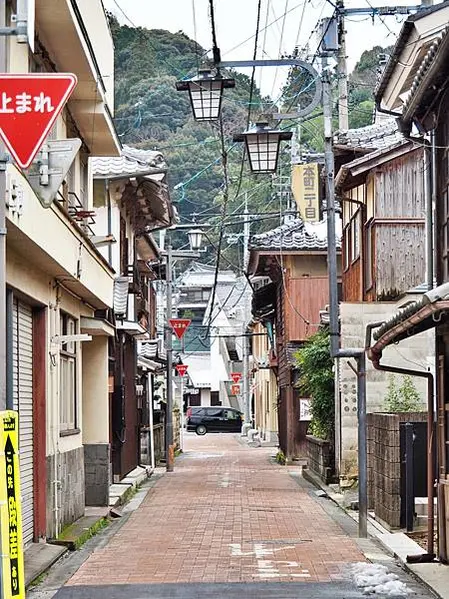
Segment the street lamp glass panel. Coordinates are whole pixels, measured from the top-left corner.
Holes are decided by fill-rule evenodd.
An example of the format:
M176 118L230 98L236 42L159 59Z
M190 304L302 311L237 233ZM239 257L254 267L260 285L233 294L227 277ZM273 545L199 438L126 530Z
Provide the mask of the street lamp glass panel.
M247 152L250 163L251 171L259 173L266 173L276 171L280 148L280 141L291 139L293 133L275 129L271 129L267 123L257 123L253 128L241 134L234 135L234 141L241 142L245 142Z
M193 111L194 119L198 121L204 121L217 120L219 116L220 112L223 89L223 82L219 80L198 79L189 82L189 92Z
M188 91L195 120L200 121L213 121L219 118L221 107L223 90L226 88L231 88L235 87L235 80L222 77L219 73L213 75L209 69L200 69L197 78L179 81L175 84L178 91Z
M196 251L200 250L202 242L202 238L203 234L201 230L199 229L193 229L188 232L190 247L192 251Z
M271 172L276 171L279 152L280 142L280 133L260 133L248 134L246 138L246 144L251 170L255 172Z

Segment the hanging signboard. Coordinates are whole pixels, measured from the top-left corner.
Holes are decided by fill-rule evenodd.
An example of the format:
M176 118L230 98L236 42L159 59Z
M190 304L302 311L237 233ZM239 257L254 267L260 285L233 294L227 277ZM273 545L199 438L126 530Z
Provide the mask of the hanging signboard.
M302 421L311 421L312 417L311 415L310 404L310 399L308 398L300 398L300 416L299 420Z
M21 501L19 464L18 453L18 429L19 425L17 412L9 410L0 412L0 439L1 443L0 460L0 511L2 570L3 598L10 597L16 599L21 599L25 597L24 565L23 552Z
M235 395L235 396L240 394L240 385L238 384L232 384L231 387L231 395Z
M169 324L172 330L178 339L182 339L188 327L191 323L191 319L170 319Z
M239 383L242 377L242 373L240 372L232 372L231 374L231 378L234 383Z
M28 168L48 135L58 116L64 107L77 82L76 76L72 74L46 73L33 73L31 74L0 74L0 136L16 162L23 169Z
M186 374L188 369L188 365L181 364L177 364L175 367L179 375L182 377Z
M320 218L319 202L320 196L319 192L320 188L319 173L318 163L307 163L309 164L294 165L292 172L292 191L300 214L303 221L308 222L318 222Z

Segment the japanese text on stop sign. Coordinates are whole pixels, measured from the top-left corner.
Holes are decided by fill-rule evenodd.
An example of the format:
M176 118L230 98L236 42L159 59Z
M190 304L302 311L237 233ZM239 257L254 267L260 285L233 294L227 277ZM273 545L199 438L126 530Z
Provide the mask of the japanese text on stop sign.
M2 92L0 99L0 114L24 114L29 112L40 113L50 113L55 110L50 97L43 92L41 92L37 95L34 96L25 92L20 93L14 96L9 96L6 92Z

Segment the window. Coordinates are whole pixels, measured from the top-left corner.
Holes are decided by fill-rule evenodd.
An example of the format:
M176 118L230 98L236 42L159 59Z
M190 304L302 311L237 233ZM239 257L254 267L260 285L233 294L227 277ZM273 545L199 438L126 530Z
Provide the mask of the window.
M351 220L351 262L355 261L360 255L360 209Z
M365 246L364 250L365 256L364 260L365 272L365 290L368 291L372 287L373 283L373 266L372 243L372 228L371 224L365 227Z
M236 420L240 419L240 417L238 413L232 410L225 410L223 413L225 418L229 420Z
M77 423L77 387L76 383L77 367L77 350L75 342L61 344L60 355L60 432L75 430ZM66 314L61 313L60 318L60 335L72 335L76 334L76 320Z
M351 228L348 224L344 230L343 236L344 242L344 249L343 256L344 266L344 270L347 270L351 262L350 249L351 246L350 241L350 236Z

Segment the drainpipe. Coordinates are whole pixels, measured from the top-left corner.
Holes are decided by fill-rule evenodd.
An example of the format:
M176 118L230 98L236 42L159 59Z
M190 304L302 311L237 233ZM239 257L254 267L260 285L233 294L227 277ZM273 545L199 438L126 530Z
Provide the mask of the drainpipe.
M433 133L431 135L432 143L432 147L424 147L424 191L425 199L426 221L426 274L427 290L433 289L434 272L433 249L433 201L435 181L435 166L434 153L435 137Z
M105 179L105 188L107 199L107 224L108 228L107 233L109 237L112 233L112 214L111 197L110 192L109 179ZM112 265L112 244L108 242L108 261L111 267Z
M153 385L152 383L153 379L153 375L149 372L147 374L147 402L149 413L150 440L150 463L152 471L154 471L155 467L154 437L153 408L154 403L153 400Z
M427 553L419 556L407 556L407 561L411 562L414 561L424 562L433 561L435 557L434 548L434 482L435 478L434 467L434 449L435 445L434 440L434 377L432 373L419 370L398 367L384 364L380 364L381 356L376 355L371 358L374 367L378 370L397 374L414 376L427 379L427 482L428 508L427 533ZM366 348L370 348L372 329L380 325L376 324L366 326Z
M13 291L7 288L6 293L6 354L8 358L6 361L6 410L14 410L13 376L14 374L13 359L13 311L14 307L13 300Z

